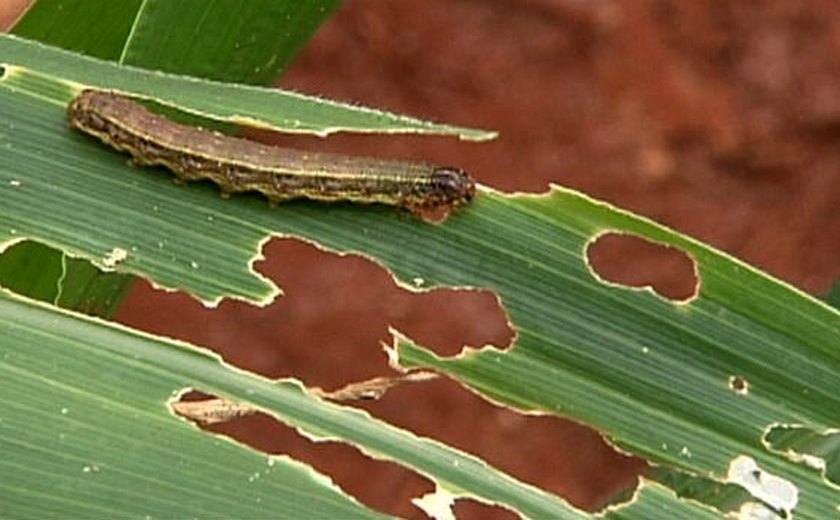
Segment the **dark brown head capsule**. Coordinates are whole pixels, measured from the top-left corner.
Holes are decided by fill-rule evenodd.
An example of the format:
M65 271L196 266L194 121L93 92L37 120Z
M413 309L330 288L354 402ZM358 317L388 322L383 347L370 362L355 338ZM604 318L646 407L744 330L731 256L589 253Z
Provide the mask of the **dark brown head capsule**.
M429 175L426 182L416 184L411 198L413 210L433 210L439 208L451 209L465 204L471 201L475 193L475 183L467 173L460 169L449 167L436 167Z
M442 194L443 198L446 202L455 206L470 202L474 196L475 192L475 184L471 177L461 169L449 167L438 167L432 174L432 184L436 192Z

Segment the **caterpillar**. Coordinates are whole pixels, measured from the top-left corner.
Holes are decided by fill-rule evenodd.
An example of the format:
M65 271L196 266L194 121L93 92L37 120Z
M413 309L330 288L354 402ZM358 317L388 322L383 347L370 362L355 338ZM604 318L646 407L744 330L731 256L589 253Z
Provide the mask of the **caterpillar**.
M471 202L475 195L475 184L472 178L461 169L417 162L313 152L267 145L250 140L225 135L198 127L181 124L155 113L128 97L114 92L84 89L68 106L68 117L71 126L100 140L118 150L129 153L137 165L161 165L171 170L180 181L210 180L216 183L225 197L233 193L254 191L264 194L272 203L301 198L319 201L343 201L385 204L405 208L420 216L430 211L448 211Z

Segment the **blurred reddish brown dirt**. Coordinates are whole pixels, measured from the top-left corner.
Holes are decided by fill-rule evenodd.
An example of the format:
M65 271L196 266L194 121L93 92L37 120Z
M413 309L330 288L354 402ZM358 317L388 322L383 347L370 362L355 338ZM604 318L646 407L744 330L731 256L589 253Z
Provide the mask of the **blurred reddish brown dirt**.
M4 0L0 5L0 30L7 31L19 18L32 0Z
M441 138L341 136L327 140L285 136L281 142L317 149L424 159L465 167L483 183L505 190L544 191L550 181L569 186L653 218L733 254L812 293L822 293L840 273L840 179L840 5L831 0L731 2L525 0L394 2L358 0L344 4L282 78L284 87L455 123L500 130L502 136L493 143L476 144ZM125 323L210 346L237 365L272 377L291 376L327 389L390 372L378 342L387 338L388 323L442 352L453 353L463 344L507 346L512 334L492 294L441 291L425 296L400 292L378 266L357 257L339 258L294 241L274 241L258 268L283 286L287 295L265 310L227 302L216 310L204 310L184 296L158 293L143 284L130 296L118 318ZM401 386L367 409L384 419L475 453L506 471L591 509L632 482L642 464L612 452L593 431L557 418L527 418L488 404L449 381ZM424 516L407 501L432 487L426 481L389 463L371 462L346 446L313 444L259 416L221 427L265 451L294 454L323 470L361 500L384 511L413 518ZM626 269L655 271L664 278L685 276L639 251L624 253ZM458 510L473 518L487 518L493 510L464 503Z

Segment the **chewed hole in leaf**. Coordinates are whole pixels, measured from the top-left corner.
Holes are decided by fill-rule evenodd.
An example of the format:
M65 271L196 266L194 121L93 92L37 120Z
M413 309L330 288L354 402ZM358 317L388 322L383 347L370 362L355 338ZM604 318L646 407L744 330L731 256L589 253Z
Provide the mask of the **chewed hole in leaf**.
M588 264L599 278L605 281L633 288L641 288L650 287L659 295L674 302L687 302L696 296L699 286L695 263L691 257L678 249L649 241L639 236L621 233L610 232L601 235L588 244L586 251Z
M15 243L0 253L0 286L22 295L47 300L52 300L57 296L58 290L57 282L47 287L44 286L46 282L34 287L31 281L31 277L20 275L19 269L24 266L43 280L57 280L61 275L61 264L57 261L61 252L33 241L26 240Z
M551 416L526 415L489 403L448 378L440 378L422 384L402 385L391 390L381 400L354 403L377 417L426 437L433 438L477 456L493 466L537 487L556 494L583 510L596 511L613 502L625 490L635 487L638 475L646 465L641 459L620 454L605 442L599 433L571 421ZM463 500L456 502L456 510Z
M313 245L293 239L271 241L263 251L267 259L255 267L283 288L284 295L267 307L259 308L240 302L224 301L215 309L204 308L186 294L157 292L147 284L139 284L126 300L117 317L118 321L148 331L184 339L212 348L233 365L271 377L293 376L308 385L330 390L378 376L395 375L381 349L381 342L390 340L389 326L395 326L435 349L441 356L458 354L464 345L495 345L504 347L512 341L513 333L495 295L488 291L443 288L416 293L398 287L388 273L374 262L356 255L341 256L319 250ZM432 281L419 279L405 281L418 289L426 289Z
M740 395L747 395L749 392L749 384L747 380L741 376L737 375L731 375L728 381L730 389L736 393Z
M333 442L315 442L301 435L295 430L279 422L267 414L257 412L215 424L206 424L178 412L178 403L202 403L217 397L199 392L190 392L177 401L169 403L174 413L194 423L204 431L229 437L263 453L277 455L283 454L310 465L330 478L346 492L368 506L385 513L405 518L423 518L409 500L434 490L434 486L424 478L396 464L370 459L354 448L346 444Z
M778 425L770 428L764 436L764 442L770 450L783 454L793 461L802 463L821 472L828 483L836 488L840 488L840 430L820 431L801 426L787 425Z
M265 249L266 260L255 267L282 287L285 295L264 309L225 300L217 309L206 309L185 294L159 292L142 282L128 298L117 319L124 323L212 348L234 366L271 377L292 377L329 392L380 376L396 376L379 344L390 339L389 324L447 356L459 353L464 345L508 345L514 336L495 295L486 291L442 289L416 293L398 287L388 273L372 261L353 255L340 256L322 251L302 241L285 239L272 241ZM490 404L450 380L441 379L396 385L377 401L351 403L394 425L460 448L525 481L559 495L582 508L594 510L609 502L620 490L634 486L643 461L616 453L595 431L558 418L525 416ZM409 501L432 490L432 484L412 474L414 481L394 476L391 464L367 465L355 450L329 443L313 445L278 434L273 419L256 414L205 428L223 432L267 452L285 452L301 460L328 459L316 467L332 477L349 492L371 506L408 517L418 514ZM400 496L398 509L388 509L351 487L360 484L358 474L386 488L388 496ZM416 288L427 289L432 280L406 280ZM303 443L308 459L291 449L291 443ZM332 453L343 448L357 455L351 460ZM350 467L329 470L341 460ZM344 483L340 470L351 474ZM415 485L399 484L397 477Z
M756 504L756 500L746 489L739 485L720 481L709 476L690 473L680 469L666 466L652 466L645 472L645 477L661 484L673 490L678 497L696 501L711 507L727 517L733 517L740 510L750 504Z
M629 498L645 465L643 461L620 454L607 445L596 432L568 421L546 416L526 416L489 404L449 380L439 379L426 388L415 385L397 387L378 401L354 403L375 416L425 437L433 438L478 456L492 465L520 479L567 499L575 506L592 511ZM268 415L256 411L246 414L237 414L226 421L208 424L201 417L182 413L180 406L207 403L209 407L218 409L216 396L190 391L169 404L175 413L206 431L227 436L265 453L285 454L309 464L330 477L343 489L366 504L388 513L411 518L420 518L410 500L431 493L435 486L424 478L396 465L370 459L351 447L335 442L313 442ZM454 503L459 519L508 518L508 511L460 498ZM456 393L460 401L452 408L439 406L441 394ZM481 425L481 436L474 428L450 427L456 417ZM228 401L221 409L233 409L239 404Z
M105 316L117 304L122 296L121 288L127 285L130 275L102 271L86 259L66 257L62 251L33 240L23 240L13 244L0 253L0 286L24 296L45 301L50 301L59 306L87 314ZM69 290L64 290L65 280L69 276L84 280L84 291L71 285ZM37 278L38 283L31 283Z

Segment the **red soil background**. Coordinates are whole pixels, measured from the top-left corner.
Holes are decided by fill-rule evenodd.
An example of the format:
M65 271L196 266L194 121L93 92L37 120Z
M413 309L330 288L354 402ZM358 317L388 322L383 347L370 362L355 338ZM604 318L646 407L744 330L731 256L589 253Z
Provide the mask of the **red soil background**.
M483 145L433 137L338 136L327 139L282 136L277 142L314 149L432 160L465 168L483 183L505 191L543 192L551 182L568 186L657 220L730 253L813 294L823 294L840 273L840 6L834 0L741 2L657 0L428 0L424 2L348 0L317 34L278 82L283 87L461 125L500 130L498 140ZM308 385L332 389L375 376L392 374L380 346L390 324L441 353L456 354L462 344L507 346L513 334L492 294L445 291L413 296L396 288L387 273L366 259L326 254L296 240L273 240L257 268L278 283L287 294L265 309L229 302L209 311L185 295L160 293L141 282L130 295L116 319L135 327L208 345L237 366L272 377L296 376ZM583 507L596 508L620 490L633 485L643 462L615 453L596 432L561 418L523 416L491 405L449 380L403 385L365 408L387 421L479 455L492 464ZM383 511L411 518L426 518L408 500L432 489L431 483L393 464L371 461L343 444L313 444L265 417L254 417L215 428L269 453L288 453L315 466L363 502ZM627 283L654 283L664 294L683 294L693 281L685 263L631 242L617 242L598 250L597 269ZM460 501L455 510L464 518L510 517L509 512Z

